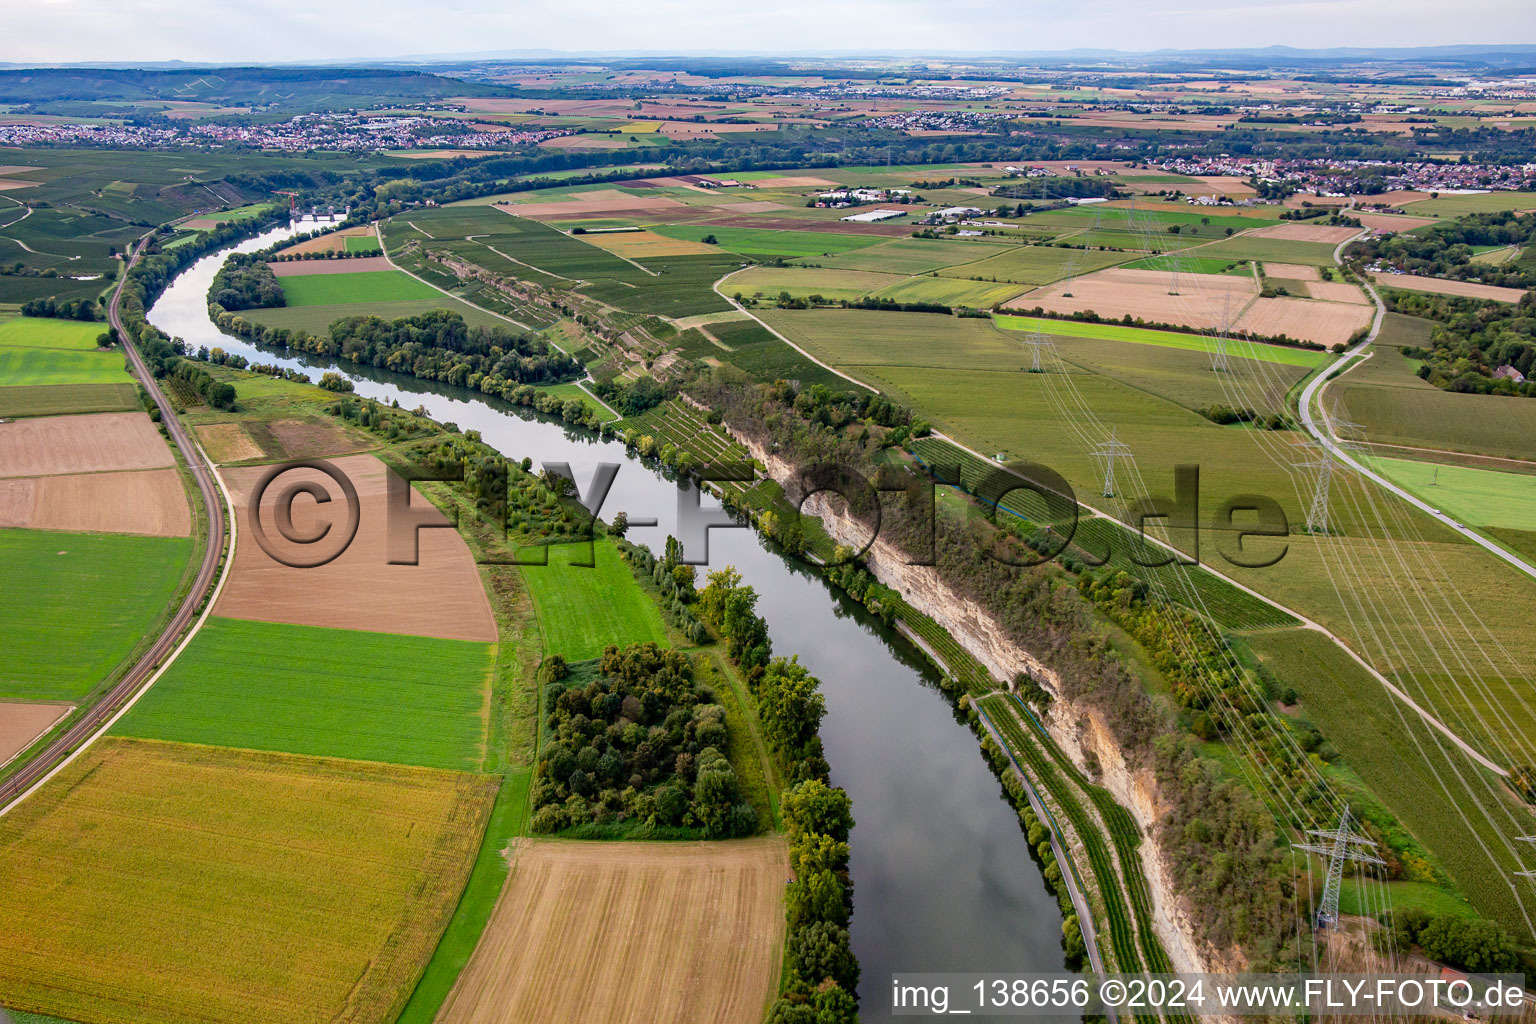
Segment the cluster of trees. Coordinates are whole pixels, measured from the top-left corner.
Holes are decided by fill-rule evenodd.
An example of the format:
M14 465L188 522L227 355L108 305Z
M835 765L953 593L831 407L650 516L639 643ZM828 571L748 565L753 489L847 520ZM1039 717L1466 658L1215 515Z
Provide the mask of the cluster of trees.
M1220 403L1216 403L1196 410L1207 419L1220 425L1228 425L1240 423L1256 423L1268 430L1276 430L1289 429L1293 424L1284 414L1276 413L1262 415L1247 407L1234 408Z
M1521 969L1520 952L1515 942L1499 924L1491 921L1454 915L1433 915L1419 907L1403 907L1394 911L1389 918L1384 914L1380 922L1387 927L1375 936L1378 949L1405 954L1416 944L1431 959L1472 972L1485 974L1514 972Z
M628 527L627 513L620 511L607 531L620 539L618 545L621 556L638 576L648 579L661 591L664 601L662 608L669 621L686 635L694 644L706 644L711 638L708 628L696 613L695 566L682 563L682 549L675 537L668 536L662 558L656 558L648 548L621 540Z
M215 276L209 291L209 301L227 310L235 311L249 309L284 307L286 303L282 287L271 269L264 260L256 258L254 254L235 253L228 258Z
M237 396L234 385L225 381L218 381L199 363L190 359L179 359L168 366L168 372L156 376L170 376L186 382L197 392L210 407L223 410L234 410Z
M1536 241L1536 216L1499 211L1473 215L1430 226L1422 231L1402 232L1357 243L1352 253L1408 273L1485 283L1491 285L1520 288L1536 287L1536 260L1522 257ZM1472 261L1478 250L1492 246L1520 246L1517 258L1498 263L1482 263Z
M1529 379L1536 368L1536 290L1528 291L1518 303L1499 303L1464 297L1439 296L1426 293L1387 291L1383 298L1391 310L1427 318L1435 323L1428 347L1404 347L1403 355L1423 360L1417 375L1438 387L1455 392L1536 397L1536 381ZM1527 379L1520 383L1506 373L1499 375L1500 367L1511 367Z
M552 735L544 746L532 790L533 830L541 833L630 822L648 834L699 834L709 839L749 835L757 830L757 811L744 799L735 773L722 751L729 742L724 710L707 688L694 682L692 663L686 655L648 643L620 649L610 645L591 674L574 674L558 655L549 656L539 670Z
M854 994L861 972L851 948L849 930L853 888L848 866L850 831L854 823L847 794L818 780L805 780L783 793L781 805L794 879L787 887L785 899L788 926L787 955L788 980L780 997L769 1010L767 1024L853 1024L857 1019L857 1004Z
M580 376L582 364L533 334L516 333L500 326L471 328L455 311L440 309L389 321L375 316L349 316L332 323L325 335L315 335L301 328L265 327L214 304L209 311L219 328L273 347L351 361L474 390L519 402L512 394L520 385L559 382ZM532 404L532 396L519 404Z
M94 322L100 319L96 303L92 299L59 300L49 297L31 300L22 304L21 311L22 316L68 319L85 322Z

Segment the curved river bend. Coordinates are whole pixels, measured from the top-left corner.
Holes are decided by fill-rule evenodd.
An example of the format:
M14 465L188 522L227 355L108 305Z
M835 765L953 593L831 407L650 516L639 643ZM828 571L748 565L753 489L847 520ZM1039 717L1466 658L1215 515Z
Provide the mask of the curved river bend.
M909 644L826 584L743 528L709 531L709 566L734 565L756 590L778 655L796 655L822 682L828 711L821 730L834 783L849 791L857 824L851 838L855 904L851 938L862 968L861 1015L865 1021L889 1020L889 979L894 972L992 971L1060 972L1061 913L1032 858L1016 817L979 754L974 736L955 717L931 670ZM633 529L628 536L659 551L668 532L675 533L677 487L612 441L603 441L474 392L367 368L273 353L221 332L207 317L206 293L228 251L254 251L299 230L280 228L198 261L182 273L150 309L148 319L172 336L311 374L334 369L355 381L357 395L424 411L434 419L481 431L484 440L508 456L569 464L584 490L599 461L622 465L601 515L626 510L631 518L656 517L659 527Z

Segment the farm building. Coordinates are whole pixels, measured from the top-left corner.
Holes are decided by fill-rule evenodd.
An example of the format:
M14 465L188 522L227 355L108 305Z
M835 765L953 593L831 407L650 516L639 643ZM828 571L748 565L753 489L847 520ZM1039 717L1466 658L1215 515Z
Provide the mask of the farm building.
M872 223L906 216L906 211L887 209L877 209L842 217L841 221L864 223Z

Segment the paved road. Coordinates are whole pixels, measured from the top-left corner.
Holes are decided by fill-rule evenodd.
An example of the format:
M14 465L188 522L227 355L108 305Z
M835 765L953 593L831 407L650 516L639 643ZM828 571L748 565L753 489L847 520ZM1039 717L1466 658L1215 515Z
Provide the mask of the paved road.
M1532 578L1536 580L1536 567L1502 548L1392 482L1360 462L1342 448L1333 434L1331 424L1325 421L1320 425L1313 411L1314 399L1326 382L1333 377L1352 368L1363 360L1365 351L1378 336L1386 309L1373 284L1363 280L1362 285L1374 303L1376 310L1369 333L1361 342L1347 352L1330 372L1318 374L1304 389L1299 400L1299 413L1306 430L1331 455L1382 487ZM1340 243L1334 253L1335 263L1341 263L1342 248L1359 235Z
M158 404L163 422L192 472L208 511L209 529L208 543L194 583L167 626L140 660L103 697L29 763L0 786L0 813L4 813L13 803L60 765L73 751L97 733L113 716L143 688L192 622L203 597L214 582L227 535L223 501L211 471L190 438L186 428L152 377L121 321L119 308L128 270L139 260L145 243L142 239L122 271L109 308L109 323L116 328L135 375Z

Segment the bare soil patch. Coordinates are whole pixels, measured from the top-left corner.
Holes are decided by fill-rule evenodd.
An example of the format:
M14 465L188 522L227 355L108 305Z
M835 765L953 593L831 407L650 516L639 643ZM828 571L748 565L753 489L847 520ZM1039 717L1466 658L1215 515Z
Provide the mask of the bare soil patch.
M1259 288L1250 275L1172 274L1167 271L1112 268L1038 288L1005 303L1005 308L1026 309L1041 307L1050 312L1065 313L1091 310L1102 316L1118 318L1128 315L1155 322L1182 324L1198 328L1215 328L1234 321Z
M0 479L0 526L80 532L124 533L167 537L189 535L191 526L189 509L179 473L174 468L148 471L80 474Z
M758 1024L777 988L784 931L782 892L789 871L784 840L772 837L728 842L650 843L594 843L524 840L515 845L513 867L481 941L441 1011L442 1024L554 1024L601 1021L605 1024Z
M1368 305L1285 297L1257 299L1235 326L1241 331L1270 336L1286 335L1292 338L1312 341L1328 345L1347 341L1354 332L1369 323L1372 311Z
M272 457L294 459L315 458L354 453L374 447L373 442L355 437L337 424L321 419L295 418L274 421L246 423L246 429L256 444Z
M42 182L20 179L0 179L0 191L14 190L39 186Z
M1369 301L1359 287L1349 282L1341 281L1324 282L1319 280L1306 282L1306 289L1311 298L1344 303L1365 303Z
M1269 262L1265 261L1263 265L1265 273L1270 277L1296 281L1321 281L1319 268L1309 265Z
M342 259L326 259L272 262L268 264L276 277L282 278L286 277L388 271L394 269L388 260L382 256Z
M24 750L38 737L49 729L74 707L69 704L12 702L0 702L0 767L7 763Z
M1201 176L1197 179L1203 183L1204 188L1194 190L1203 193L1207 190L1214 194L1242 196L1255 195L1255 191L1244 178L1231 176Z
M606 250L627 257L652 257L717 253L718 247L686 240L672 239L648 230L622 232L597 232L582 234L581 239Z
M250 460L264 457L266 453L253 441L239 422L227 422L202 425L193 428L199 440L215 462L222 463Z
M1471 282L1404 274L1380 274L1373 278L1379 286L1448 295L1470 297L1503 302L1517 303L1525 295L1522 289L1500 287Z
M41 417L0 424L0 477L31 476L84 473L111 470L164 468L174 465L174 459L162 436L144 411Z
M1331 226L1300 223L1282 223L1254 229L1244 232L1248 236L1336 244L1359 233L1359 229L1345 226Z
M533 218L558 218L575 216L677 209L687 209L683 204L665 196L633 196L610 190L601 194L588 192L593 198L578 200L513 204L497 204L495 208L514 216Z
M809 187L814 188L827 188L835 186L836 182L821 177L798 175L789 175L777 177L759 179L750 183L755 187L762 189L793 188Z
M257 541L249 509L253 488L270 466L235 467L222 472L239 518L239 539L231 572L215 614L234 618L488 642L497 640L496 626L471 553L459 533L450 527L420 529L418 565L390 565L387 539L385 466L372 456L353 456L331 460L357 490L360 508L357 535L336 559L315 568L294 568L272 558ZM315 470L293 469L276 478L263 497L261 520L272 547L286 557L307 558L336 550L347 521L346 500L333 480ZM275 523L276 498L288 487L300 482L320 483L332 500L324 505L302 495L293 502L293 527L299 535L315 535L326 523L338 541L323 540L312 546L293 545L283 539ZM420 522L448 523L421 495L412 492L411 508L421 511Z

